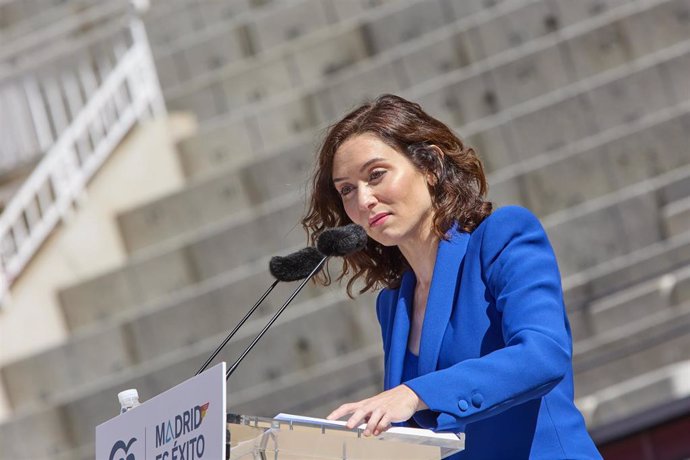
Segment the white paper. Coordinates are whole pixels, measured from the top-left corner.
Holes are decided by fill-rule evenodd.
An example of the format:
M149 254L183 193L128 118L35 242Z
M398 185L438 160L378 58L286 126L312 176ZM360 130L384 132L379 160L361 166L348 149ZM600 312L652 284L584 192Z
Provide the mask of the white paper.
M378 437L385 438L394 435L403 435L418 436L436 439L440 439L452 441L456 441L460 438L454 433L437 433L427 429L414 428L408 427L392 427L383 433ZM281 413L273 418L281 421L288 421L307 423L312 423L327 426L333 426L344 427L347 423L344 421L323 419L290 414ZM361 424L358 428L363 430L366 428L366 424Z

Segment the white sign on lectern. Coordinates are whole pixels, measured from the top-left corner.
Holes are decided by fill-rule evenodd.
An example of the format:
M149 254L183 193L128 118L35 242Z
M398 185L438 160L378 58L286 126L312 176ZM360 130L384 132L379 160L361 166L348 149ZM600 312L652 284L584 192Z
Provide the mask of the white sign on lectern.
M226 427L225 423L226 393L226 363L223 362L206 371L147 401L141 405L96 427L96 460L171 460L176 459L199 460L217 460L225 458L225 445Z

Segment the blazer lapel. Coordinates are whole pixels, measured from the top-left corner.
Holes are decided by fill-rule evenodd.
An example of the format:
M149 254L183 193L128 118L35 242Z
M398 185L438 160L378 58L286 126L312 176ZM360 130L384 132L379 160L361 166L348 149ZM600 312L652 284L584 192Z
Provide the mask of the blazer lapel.
M401 383L404 358L407 346L410 327L410 319L411 311L414 295L414 289L416 281L413 272L410 270L403 274L399 291L392 331L390 341L390 346L387 363L385 389L393 388Z
M459 231L454 228L450 231L450 240L441 240L438 249L424 319L420 344L419 374L423 375L436 370L442 341L451 315L459 286L459 274L470 237L469 233Z

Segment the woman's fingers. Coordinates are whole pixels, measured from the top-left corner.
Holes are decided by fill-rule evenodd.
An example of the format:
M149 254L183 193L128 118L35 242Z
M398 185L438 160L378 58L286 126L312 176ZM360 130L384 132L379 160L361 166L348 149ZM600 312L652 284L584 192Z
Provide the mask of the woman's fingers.
M365 421L365 418L371 414L371 411L367 411L364 407L360 407L355 410L353 414L348 420L346 424L346 428L353 429L357 427Z
M342 405L332 412L325 418L328 420L337 420L344 416L349 414L353 412L357 403L348 403Z
M384 411L378 408L373 411L369 417L367 425L364 432L365 437L375 433L377 427L378 427L379 423L384 415Z
M388 429L391 423L408 420L418 410L426 407L414 392L403 384L390 390L385 391L373 397L352 403L344 404L328 415L327 419L335 420L347 415L352 414L346 423L347 428L352 429L367 421L367 425L364 435L375 435Z
M375 437L376 436L380 435L383 431L387 431L391 426L391 422L390 417L386 414L387 415L383 415L373 433Z

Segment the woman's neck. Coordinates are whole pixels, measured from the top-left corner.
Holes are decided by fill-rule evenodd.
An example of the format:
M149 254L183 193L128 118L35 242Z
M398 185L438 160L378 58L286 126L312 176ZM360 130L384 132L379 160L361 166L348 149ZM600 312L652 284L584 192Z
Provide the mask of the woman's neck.
M435 264L439 239L436 235L431 225L428 225L417 237L413 238L407 243L400 244L399 249L409 264L415 275L418 287L426 289L430 286Z

